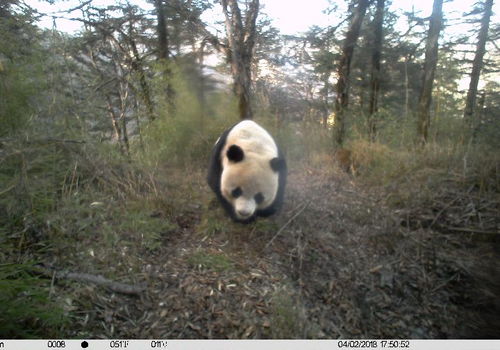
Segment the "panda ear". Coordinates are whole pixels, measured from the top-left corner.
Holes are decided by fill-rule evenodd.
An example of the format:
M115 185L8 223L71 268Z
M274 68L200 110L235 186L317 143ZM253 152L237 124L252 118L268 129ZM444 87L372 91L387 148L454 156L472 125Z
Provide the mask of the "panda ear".
M229 147L226 154L229 160L233 162L239 162L243 160L244 158L244 153L242 149L238 146L237 145L233 145Z
M270 165L272 169L276 172L278 172L286 167L284 159L276 157L270 160Z

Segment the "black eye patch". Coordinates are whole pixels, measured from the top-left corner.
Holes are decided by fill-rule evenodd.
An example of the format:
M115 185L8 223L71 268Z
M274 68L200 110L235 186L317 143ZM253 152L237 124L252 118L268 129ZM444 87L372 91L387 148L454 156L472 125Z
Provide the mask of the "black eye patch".
M240 147L236 145L233 145L229 147L226 154L229 160L236 163L242 161L244 158L244 151Z
M240 187L238 187L234 189L231 193L231 194L233 198L237 198L242 195L242 191Z
M259 204L263 202L264 201L264 197L261 192L257 193L254 197L255 200L257 204Z

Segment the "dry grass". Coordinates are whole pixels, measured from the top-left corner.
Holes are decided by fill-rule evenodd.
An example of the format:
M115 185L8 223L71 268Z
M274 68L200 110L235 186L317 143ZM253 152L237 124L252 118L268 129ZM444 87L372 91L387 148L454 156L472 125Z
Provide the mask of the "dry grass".
M356 156L362 170L360 180L376 188L377 193L386 195L385 202L398 209L407 216L407 225L414 227L430 227L446 232L457 232L481 234L498 234L500 223L498 215L500 200L500 154L476 148L446 147L430 144L420 152L400 151L392 151L381 145L358 142L353 145Z

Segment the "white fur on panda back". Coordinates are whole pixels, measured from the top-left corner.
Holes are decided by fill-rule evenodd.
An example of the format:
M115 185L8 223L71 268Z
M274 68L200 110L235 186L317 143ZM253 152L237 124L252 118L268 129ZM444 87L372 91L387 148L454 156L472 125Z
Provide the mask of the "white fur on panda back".
M234 144L236 144L244 150L246 156L252 158L254 157L266 159L271 159L278 156L278 149L273 139L269 133L255 122L250 120L244 120L233 127L227 137L226 144L222 153L224 155L229 147Z

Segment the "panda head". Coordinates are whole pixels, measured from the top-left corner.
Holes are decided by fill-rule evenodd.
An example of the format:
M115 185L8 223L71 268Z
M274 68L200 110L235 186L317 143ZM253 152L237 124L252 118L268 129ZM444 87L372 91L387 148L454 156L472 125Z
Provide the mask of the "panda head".
M263 210L271 206L274 202L278 193L279 181L279 171L282 165L282 160L276 157L269 159L254 153L245 154L242 148L237 145L230 145L225 153L221 178L221 194L230 205L233 210L233 214L238 221L248 221L252 219L258 210Z

